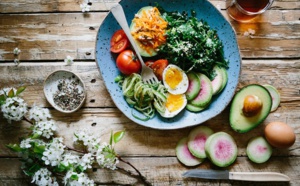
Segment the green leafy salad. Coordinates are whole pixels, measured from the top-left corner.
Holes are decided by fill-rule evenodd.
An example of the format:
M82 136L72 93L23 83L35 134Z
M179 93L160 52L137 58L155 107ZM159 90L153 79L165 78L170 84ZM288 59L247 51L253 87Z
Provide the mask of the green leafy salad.
M180 13L176 11L170 12L165 11L162 7L158 7L161 13L163 18L168 22L168 26L166 34L167 42L159 48L159 54L166 57L170 63L174 64L180 67L187 72L192 70L203 73L211 79L214 77L213 68L216 65L227 68L229 63L224 59L223 52L223 47L222 43L219 39L216 31L210 28L210 26L205 22L196 18L196 12L191 10L191 17L185 12Z

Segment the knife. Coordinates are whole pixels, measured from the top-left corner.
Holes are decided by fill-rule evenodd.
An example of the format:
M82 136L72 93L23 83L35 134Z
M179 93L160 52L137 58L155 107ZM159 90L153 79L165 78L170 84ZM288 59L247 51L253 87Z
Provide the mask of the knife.
M289 182L290 178L286 175L280 173L272 172L230 172L227 170L211 170L197 169L193 169L195 170L190 170L182 174L183 177L203 178L206 179L215 179L232 180L253 181L262 181L260 182L267 181L271 182L274 181L282 181Z

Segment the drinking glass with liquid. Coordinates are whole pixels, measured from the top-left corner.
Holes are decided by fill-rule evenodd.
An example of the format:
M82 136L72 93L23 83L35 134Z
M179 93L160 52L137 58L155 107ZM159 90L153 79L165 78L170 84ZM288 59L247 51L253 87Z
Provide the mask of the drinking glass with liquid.
M246 22L250 21L258 15L259 15L265 12L272 4L274 0L228 0L226 1L227 5L227 11L230 17L235 20L241 22Z

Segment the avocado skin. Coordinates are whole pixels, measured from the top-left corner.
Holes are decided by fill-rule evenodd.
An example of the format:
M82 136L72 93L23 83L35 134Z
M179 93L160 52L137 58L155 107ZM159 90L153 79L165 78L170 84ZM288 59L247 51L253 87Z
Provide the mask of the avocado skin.
M234 97L231 104L230 111L230 118L229 116L230 124L231 128L235 131L239 133L244 133L249 131L253 129L263 122L269 114L271 110L272 104L272 98L269 92L266 88L261 85L257 84L251 84L244 87L237 92ZM243 109L243 104L244 98L248 95L255 95L257 96L262 100L263 104L261 111L256 115L251 117L247 117L243 114L242 107Z

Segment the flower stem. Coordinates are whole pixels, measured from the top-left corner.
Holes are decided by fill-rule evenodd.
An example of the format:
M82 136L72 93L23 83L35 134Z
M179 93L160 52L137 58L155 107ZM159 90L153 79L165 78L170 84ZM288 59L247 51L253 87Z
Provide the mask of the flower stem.
M137 172L138 176L138 177L144 184L148 186L152 186L152 184L147 180L145 176L143 176L139 170L133 165L129 162L124 160L122 157L118 156L117 156L120 161L127 164L131 167ZM127 170L123 169L122 170L126 172L131 176L136 176L132 174L133 173Z
M80 150L76 149L68 146L66 146L67 150L69 150L80 153L84 154L87 152Z

